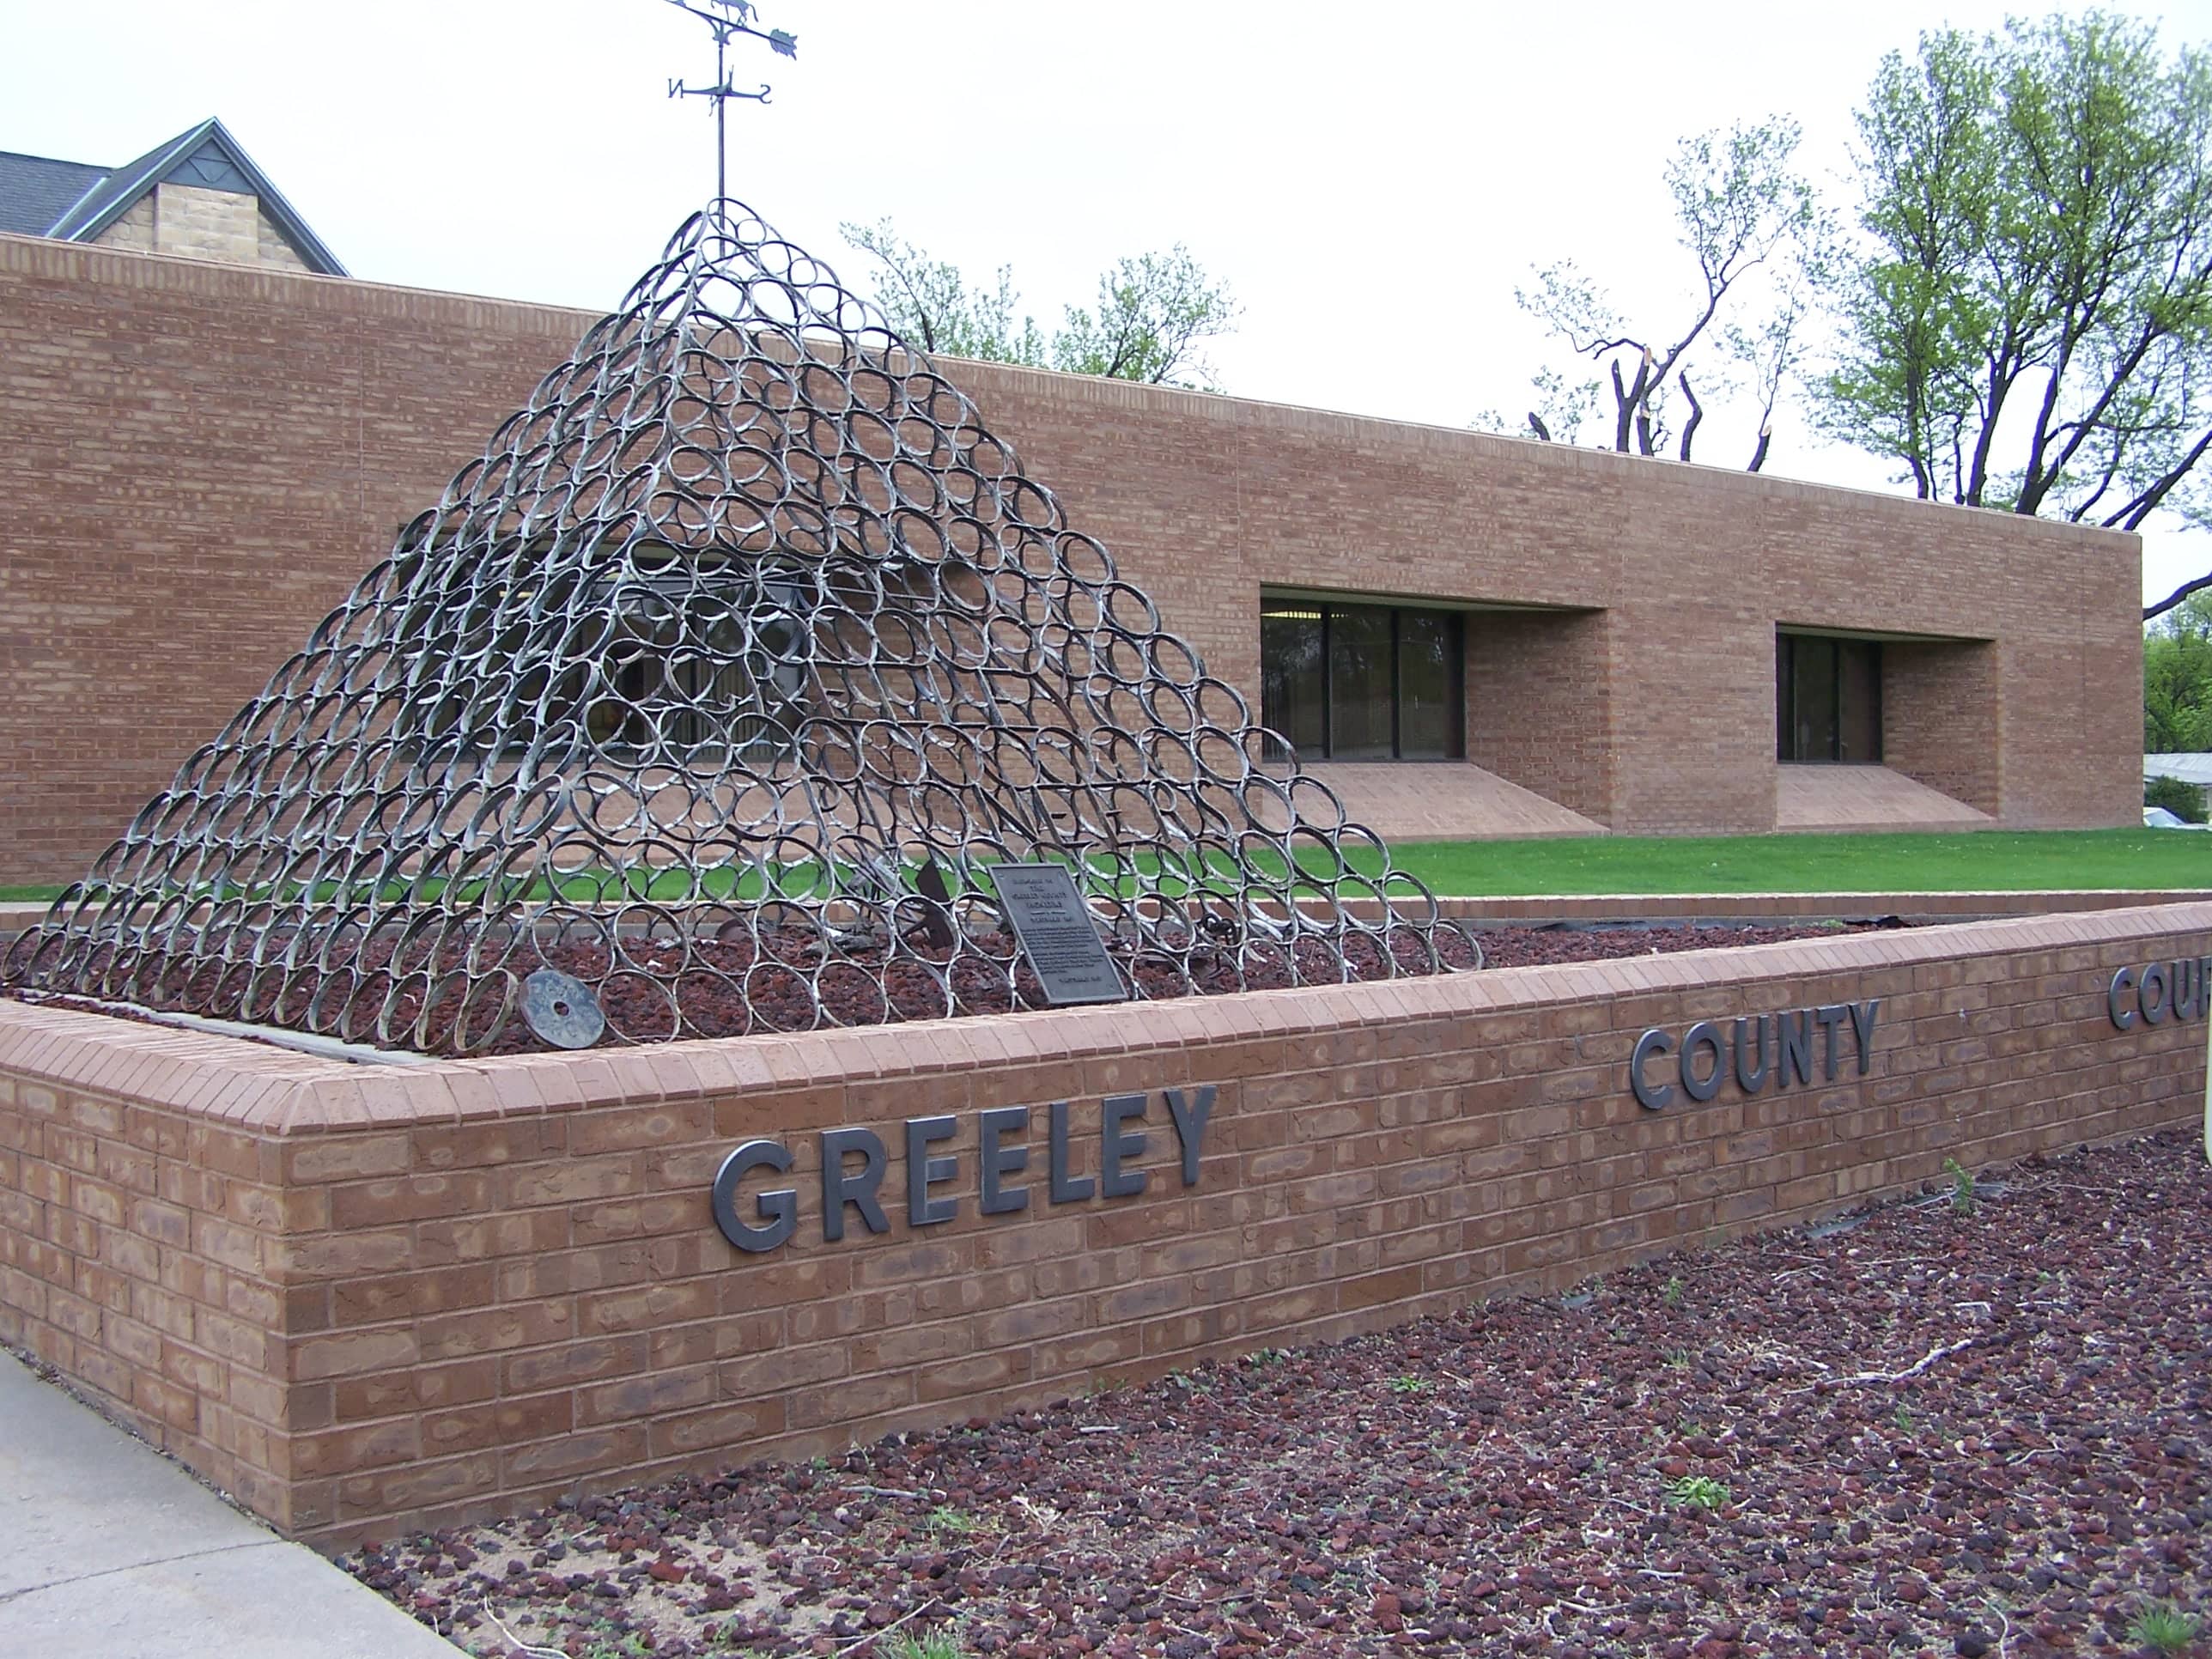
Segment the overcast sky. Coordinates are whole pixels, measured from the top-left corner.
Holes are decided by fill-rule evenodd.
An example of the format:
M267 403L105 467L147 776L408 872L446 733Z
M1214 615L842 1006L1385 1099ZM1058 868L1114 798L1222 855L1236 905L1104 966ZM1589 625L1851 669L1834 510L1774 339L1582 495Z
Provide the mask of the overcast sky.
M1240 395L1461 428L1487 406L1520 412L1547 346L1512 301L1532 264L1574 257L1656 334L1674 328L1685 295L1660 170L1679 135L1784 112L1803 125L1806 165L1841 204L1851 113L1882 55L1942 21L1979 30L2002 20L2002 3L1553 4L1050 3L1050 0L763 0L762 21L799 35L797 63L742 47L734 78L775 86L769 106L732 105L732 192L855 280L869 263L839 238L838 222L890 217L905 237L978 276L1010 263L1025 304L1048 329L1118 256L1182 243L1235 293L1243 317L1210 355L1223 388ZM244 0L222 4L0 3L0 149L117 165L210 114L218 115L356 276L377 282L608 308L714 187L712 124L705 100L668 100L668 80L711 81L714 53L704 27L662 0L393 0L355 9ZM1881 464L1815 441L1794 409L1778 421L1771 471L1863 487L1887 488ZM2212 536L2150 538L2144 586L2156 594L2212 563ZM2158 20L2167 44L2212 41L2212 0L2114 9ZM1741 465L1755 416L1722 407L1700 430L1700 459Z

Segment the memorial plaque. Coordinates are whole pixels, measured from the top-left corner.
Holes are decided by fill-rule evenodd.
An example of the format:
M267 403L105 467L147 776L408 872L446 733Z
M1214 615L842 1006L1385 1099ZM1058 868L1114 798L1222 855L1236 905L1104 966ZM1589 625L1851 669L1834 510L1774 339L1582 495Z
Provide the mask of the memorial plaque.
M990 872L1004 911L1037 975L1048 1002L1054 1006L1126 1000L1127 992L1066 867L1056 863L995 865Z

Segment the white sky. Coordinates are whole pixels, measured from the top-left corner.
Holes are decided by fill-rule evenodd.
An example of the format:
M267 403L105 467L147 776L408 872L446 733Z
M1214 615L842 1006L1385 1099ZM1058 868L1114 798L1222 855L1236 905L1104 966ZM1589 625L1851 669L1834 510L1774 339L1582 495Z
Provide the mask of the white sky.
M762 22L799 36L796 64L744 45L733 79L775 87L769 106L732 105L732 193L855 280L869 263L838 237L838 222L890 217L905 237L978 276L1011 263L1028 307L1048 330L1118 256L1183 242L1243 305L1237 332L1210 350L1223 387L1239 395L1457 427L1489 405L1519 413L1546 346L1511 297L1532 264L1573 256L1656 335L1677 326L1681 276L1659 171L1678 135L1782 112L1803 124L1805 161L1840 206L1850 114L1886 49L1910 51L1923 27L1993 27L2004 4L1859 0L1840 6L1763 3L1370 4L1138 0L1079 6L1042 0L763 0ZM666 99L668 80L711 81L713 53L704 27L660 0L398 0L349 8L245 0L218 5L0 0L0 149L117 165L211 113L220 117L356 276L384 283L608 308L714 186L708 100ZM1887 488L1881 464L1815 441L1794 409L1779 418L1770 471L1860 487ZM2156 596L2212 562L2212 536L2147 538L2145 592ZM2158 20L2167 46L2212 41L2212 0L2108 8ZM1740 466L1753 442L1749 411L1711 406L1698 458Z

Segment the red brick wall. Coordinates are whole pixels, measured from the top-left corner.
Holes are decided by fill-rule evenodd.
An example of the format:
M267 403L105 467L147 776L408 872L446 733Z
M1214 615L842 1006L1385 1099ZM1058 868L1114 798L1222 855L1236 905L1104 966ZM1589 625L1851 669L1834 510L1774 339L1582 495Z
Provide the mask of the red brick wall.
M1882 647L1883 757L1886 765L1978 810L1997 816L2004 810L2005 707L2001 690L2000 648L1994 641L1930 644L1893 641Z
M1601 824L1611 815L1615 751L1608 619L1603 612L1498 612L1472 614L1468 619L1467 759Z
M281 1191L282 1143L264 1132L231 1127L216 1110L183 1110L136 1097L139 1087L160 1094L152 1054L162 1034L138 1026L102 1057L99 1085L0 1064L0 1340L33 1350L155 1442L280 1526L289 1523L287 1311L276 1250L295 1200ZM0 1040L12 1052L25 1033L20 1019Z
M2212 904L2197 902L1544 969L597 1054L407 1067L356 1067L252 1045L0 1001L0 1337L46 1357L165 1444L294 1531L331 1540L511 1510L568 1492L773 1455L830 1454L896 1427L943 1423L1260 1347L1326 1340L1510 1290L1541 1289L1743 1229L1775 1226L1939 1178L1946 1157L1974 1169L2036 1151L2196 1121L2204 1108L2206 1023L2112 1028L2105 989L2116 968L2212 951ZM1644 1111L1630 1097L1626 1062L1641 1030L1880 997L1868 1075L1845 1054L1834 1082ZM1152 1093L1143 1195L981 1217L975 1203L977 1110L1032 1107L1030 1184L1041 1188L1046 1106L1071 1102L1083 1173L1097 1176L1097 1102L1121 1091ZM733 1146L764 1135L789 1144L803 1205L797 1237L767 1255L733 1249L709 1218L708 1183ZM818 1130L872 1126L890 1143L889 1233L823 1243L811 1188ZM957 1115L959 1218L923 1231L904 1225L900 1124L933 1112ZM1184 1188L1158 1090L1216 1089L1197 1188Z
M1972 720L1924 720L1937 749L1915 761L1938 775L1972 770L1973 734L1994 720L2006 761L1994 811L2010 824L2134 823L2139 799L2139 553L2135 538L1607 453L995 366L955 367L990 421L1221 674L1256 697L1257 609L1262 585L1603 611L1589 623L1486 622L1474 632L1501 653L1470 674L1487 698L1479 735L1518 780L1620 831L1767 830L1773 826L1771 637L1777 623L1996 640L1999 666ZM585 313L0 236L0 884L71 879L252 692L582 333Z

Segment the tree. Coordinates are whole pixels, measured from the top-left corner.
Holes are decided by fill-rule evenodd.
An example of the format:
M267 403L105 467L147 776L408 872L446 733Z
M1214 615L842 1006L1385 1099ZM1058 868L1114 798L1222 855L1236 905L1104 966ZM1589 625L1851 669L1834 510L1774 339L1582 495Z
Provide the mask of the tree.
M2161 508L2201 526L2212 521L2212 508L2194 471L2212 442L2212 64L2193 49L2165 61L2153 27L2096 12L2009 25L1979 40L1952 29L1923 35L1915 60L1888 55L1857 118L1860 250L1838 271L1836 295L1843 337L1838 364L1820 389L1820 422L1833 434L1894 461L1921 496L2134 530ZM2212 580L2209 576L2145 611L2154 617Z
M980 361L1046 367L1046 343L1033 319L1024 315L1017 327L1013 319L1016 300L1010 265L999 268L995 289L969 288L957 267L933 260L897 235L887 218L871 227L843 222L840 230L850 244L873 256L884 270L876 296L895 332L920 344L925 351Z
M1603 367L1605 376L1572 381L1553 368L1534 377L1540 400L1527 422L1538 436L1572 440L1610 382L1613 448L1654 456L1668 441L1670 399L1678 397L1688 410L1678 440L1680 459L1688 460L1705 409L1689 378L1690 355L1702 340L1714 345L1718 365L1700 371L1709 389L1734 386L1736 372L1749 371L1762 405L1761 432L1750 469L1764 465L1773 404L1805 352L1806 321L1826 228L1813 191L1791 167L1801 134L1793 120L1778 118L1682 139L1663 171L1683 246L1696 265L1692 302L1669 331L1632 327L1604 293L1571 258L1536 270L1534 288L1516 290L1516 301L1580 357ZM1506 426L1492 413L1477 423Z
M1211 283L1202 269L1180 243L1168 253L1125 258L1100 279L1097 313L1067 307L1065 325L1053 341L1054 367L1070 372L1160 384L1213 386L1210 369L1194 352L1199 342L1230 332L1238 309L1225 290Z
M2144 647L2145 753L2212 752L2212 592L2200 592L2179 603L2148 629Z
M934 260L899 237L887 219L872 227L841 225L848 241L873 256L883 269L876 296L894 330L933 353L1152 383L1212 388L1211 372L1196 350L1200 342L1231 332L1238 308L1224 287L1212 280L1180 243L1170 252L1125 258L1100 278L1097 313L1072 307L1048 343L1030 316L1015 322L1016 293L1010 265L999 268L995 288L971 287L956 266Z

